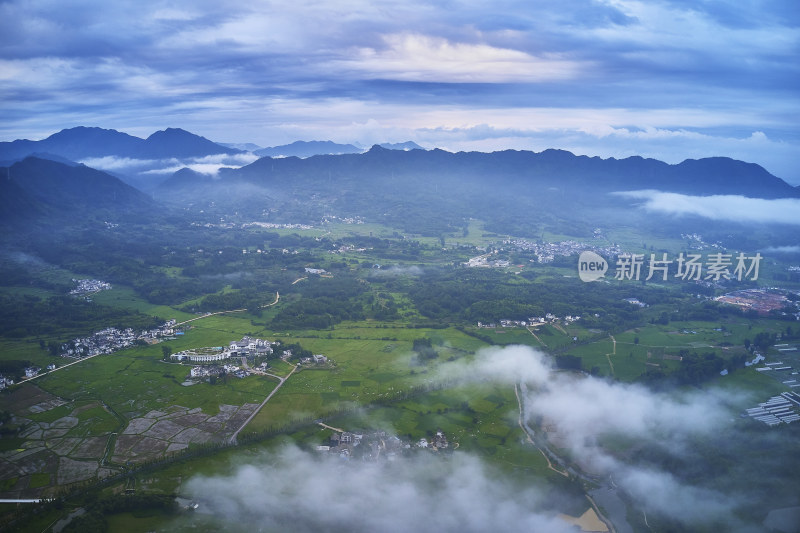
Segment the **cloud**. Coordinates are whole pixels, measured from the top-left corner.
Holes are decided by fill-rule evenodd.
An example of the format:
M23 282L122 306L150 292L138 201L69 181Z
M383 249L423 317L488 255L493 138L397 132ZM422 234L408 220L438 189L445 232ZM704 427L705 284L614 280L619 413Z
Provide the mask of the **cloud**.
M162 164L160 160L147 160L113 156L105 156L101 157L87 158L78 162L95 169L116 171L119 170L132 170L142 168L150 168Z
M348 461L306 452L290 446L237 469L232 475L209 477L201 476L190 479L184 487L186 493L201 503L203 512L212 513L223 520L235 520L240 524L268 530L368 532L447 531L481 532L489 531L501 525L505 530L563 532L572 531L571 526L557 517L556 512L542 510L543 494L532 488L519 488L505 482L502 474L490 470L477 458L463 453L455 454L450 460L423 452L382 464Z
M512 385L521 382L526 417L532 425L539 422L548 427L548 439L559 447L567 449L571 458L584 470L612 478L632 499L647 510L659 513L685 525L723 523L735 528L740 525L731 514L741 502L738 494L724 494L715 489L688 482L656 465L621 459L629 453L612 454L602 444L611 439L628 450L648 448L665 458L666 463L691 463L704 460L695 454L693 447L697 439L706 440L724 432L732 436L731 418L735 408L743 404L744 396L715 390L684 393L656 393L640 385L619 383L593 377L553 371L547 356L526 346L509 346L504 348L493 347L479 351L472 363L455 362L442 365L439 372L442 379L499 381Z
M762 251L769 253L778 253L795 254L800 253L800 245L787 245L785 246L771 246L763 249Z
M150 160L127 158L112 156L85 159L80 162L90 167L102 170L113 171L124 173L139 173L149 175L171 174L183 168L189 168L197 172L213 176L217 175L220 168L237 168L254 162L259 157L249 153L228 155L224 154L218 154L195 158L181 159L172 158L161 160Z
M580 70L586 68L584 64L563 58L555 54L537 57L523 51L497 47L482 43L451 42L447 39L412 33L384 35L384 48L361 48L350 58L334 63L337 68L348 68L362 72L363 77L413 81L460 83L484 83L537 82L575 77Z
M705 218L743 223L756 223L800 225L800 199L789 198L775 199L763 199L732 195L695 196L651 190L619 192L613 194L632 199L645 200L639 207L647 211L677 216L693 215Z
M121 2L86 1L68 6L45 0L13 0L0 3L0 113L5 119L0 126L2 139L37 138L75 125L94 125L146 135L169 126L179 126L212 139L273 145L305 138L364 143L409 140L453 150L535 149L564 148L580 154L618 157L641 155L671 162L706 156L726 156L756 162L785 179L800 183L795 161L799 144L796 47L800 37L797 9L773 2L701 3L678 0L571 1L569 10L556 0L486 4L471 2L391 1L379 4L353 0L333 3L302 1L276 7L273 3L189 1L156 2L148 9Z

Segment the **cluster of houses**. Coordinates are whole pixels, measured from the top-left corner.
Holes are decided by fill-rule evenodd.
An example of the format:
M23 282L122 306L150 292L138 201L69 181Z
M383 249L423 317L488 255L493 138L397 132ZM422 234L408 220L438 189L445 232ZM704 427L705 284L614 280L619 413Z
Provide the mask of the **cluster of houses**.
M254 222L242 223L241 228L245 229L251 227L257 227L265 229L293 229L308 230L313 229L313 226L305 224L297 224L291 223L285 224L275 223L259 222Z
M331 249L329 253L333 254L351 252L364 252L371 248L361 247L357 247L353 245L341 245L336 249L332 250Z
M432 439L421 438L415 443L405 441L394 435L389 435L385 431L361 432L333 432L327 444L316 447L318 452L338 456L342 459L347 460L357 458L361 460L370 462L389 461L396 459L398 455L413 449L423 449L431 451L438 451L447 449L449 445L445 434L440 429Z
M353 224L364 224L364 220L361 216L347 217L339 217L335 215L325 215L322 219L322 224L336 223Z
M80 296L95 293L104 290L109 290L112 288L111 284L103 281L91 279L72 279L73 282L77 283L77 287L69 292L70 295L76 295Z
M245 336L240 341L233 341L226 347L217 347L186 350L169 355L172 361L186 361L198 363L210 363L222 361L234 357L246 357L267 356L273 354L273 347L279 345L280 343Z
M681 238L687 240L689 249L698 250L703 250L712 248L715 249L725 249L719 242L711 243L706 243L703 239L702 235L695 233L690 234L681 234Z
M490 267L501 268L509 267L511 263L507 260L499 259L491 259L492 255L497 253L497 250L489 253L470 258L464 265L468 267L492 268Z
M60 357L80 358L103 354L108 354L135 345L137 341L149 343L153 343L164 337L169 337L182 333L175 330L176 320L171 319L158 328L137 332L130 328L122 330L112 327L96 332L85 338L77 338L60 346Z
M213 376L218 376L224 373L239 378L244 378L252 374L264 374L269 368L268 362L263 362L256 367L252 368L247 367L243 368L229 363L222 365L213 365L193 366L187 378L191 380L204 380Z
M621 248L617 245L602 247L589 246L585 243L570 240L557 242L536 242L524 239L503 240L504 249L514 251L523 251L533 253L536 257L535 261L539 263L549 263L553 261L559 256L567 256L577 255L586 250L591 250L603 256L614 256L618 255L622 252ZM600 235L596 231L595 236Z
M502 319L499 321L499 327L535 327L545 324L559 323L570 324L580 320L580 316L567 315L564 317L558 317L548 312L544 317L530 317L526 320L520 320ZM490 329L498 327L497 323L485 323L478 321L477 328L486 328Z
M40 367L32 366L24 369L24 379L29 379L34 377L38 375L42 370ZM3 390L11 386L16 382L12 378L0 375L0 390ZM51 371L57 368L56 364L49 364L46 368L47 371Z

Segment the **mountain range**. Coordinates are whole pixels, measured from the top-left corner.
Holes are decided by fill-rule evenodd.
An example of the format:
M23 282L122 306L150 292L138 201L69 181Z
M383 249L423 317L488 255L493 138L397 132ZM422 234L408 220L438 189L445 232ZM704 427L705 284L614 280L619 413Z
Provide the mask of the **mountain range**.
M275 153L240 168L221 168L215 177L185 168L163 179L154 191L163 202L179 206L198 201L253 214L265 212L265 206L280 205L279 217L314 221L327 214L361 216L407 228L422 225L429 234L463 224L463 220L488 213L502 225L531 225L535 220L575 218L585 206L621 207L623 202L607 192L649 189L695 195L738 195L756 198L799 198L800 191L757 165L722 157L688 160L675 165L640 157L621 159L578 156L563 150L450 153L439 149L423 150L413 143L376 145L364 153L359 147L317 140L270 148ZM142 139L113 130L73 127L39 141L22 140L0 144L0 172L3 218L24 218L120 210L124 212L154 207L151 198L128 185L136 180L92 169L71 161L104 157L161 159L173 162L215 154L240 155L240 149L223 146L184 130L169 128ZM354 151L332 155L312 155L318 151Z
M156 132L144 139L114 130L91 127L78 127L63 130L39 141L27 140L17 140L10 142L0 142L0 161L7 164L37 153L58 156L73 161L110 156L134 159L154 159L200 157L218 154L237 154L243 151L215 143L205 138L178 128L171 128Z

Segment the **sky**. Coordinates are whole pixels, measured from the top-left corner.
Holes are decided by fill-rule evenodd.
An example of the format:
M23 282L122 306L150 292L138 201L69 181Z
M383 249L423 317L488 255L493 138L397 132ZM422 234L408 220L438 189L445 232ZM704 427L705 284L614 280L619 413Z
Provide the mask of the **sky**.
M330 140L364 145L412 140L427 148L482 151L557 148L604 157L647 156L674 163L690 158L725 156L757 163L792 184L800 185L800 171L795 163L800 146L800 4L794 0L650 0L392 1L377 2L296 0L291 2L179 0L170 1L0 0L0 140L40 139L65 128L83 125L110 128L143 137L168 127L180 127L213 140L273 146L299 140Z

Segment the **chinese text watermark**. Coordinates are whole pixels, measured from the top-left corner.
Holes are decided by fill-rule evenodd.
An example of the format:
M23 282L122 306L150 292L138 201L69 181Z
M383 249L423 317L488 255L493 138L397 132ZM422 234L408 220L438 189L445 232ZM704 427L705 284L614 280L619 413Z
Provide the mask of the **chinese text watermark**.
M690 281L750 280L757 281L759 274L759 269L762 257L759 253L749 256L744 253L733 254L720 252L708 254L704 258L701 254L681 253L675 259L669 259L667 253L661 253L660 257L651 253L647 259L645 254L623 253L617 257L614 280L649 280L654 279L664 281L672 278ZM595 281L604 277L609 268L608 262L602 257L592 251L585 251L580 254L578 263L580 280L587 282Z

